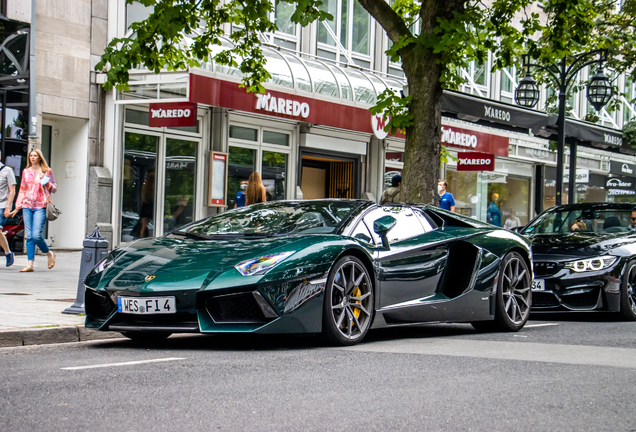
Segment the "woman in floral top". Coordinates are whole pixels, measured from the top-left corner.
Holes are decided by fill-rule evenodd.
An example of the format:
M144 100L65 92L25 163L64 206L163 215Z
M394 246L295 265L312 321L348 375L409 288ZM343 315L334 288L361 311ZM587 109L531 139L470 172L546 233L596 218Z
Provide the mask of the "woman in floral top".
M28 264L21 272L34 272L35 246L39 247L41 251L47 254L48 260L48 268L52 269L55 264L55 254L48 247L41 234L46 218L46 207L52 193L57 192L57 186L51 170L45 160L40 150L34 148L29 154L27 166L22 173L21 183L16 203L16 209L22 209L27 245Z

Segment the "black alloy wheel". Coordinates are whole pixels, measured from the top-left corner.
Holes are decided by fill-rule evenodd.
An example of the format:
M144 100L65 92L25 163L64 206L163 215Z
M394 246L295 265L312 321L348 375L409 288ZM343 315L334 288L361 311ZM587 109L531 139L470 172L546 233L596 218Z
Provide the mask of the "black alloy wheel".
M370 276L365 266L358 258L351 256L344 256L334 264L328 278L325 291L325 298L323 312L323 333L329 342L343 346L356 344L364 338L370 328L374 309L373 286Z
M623 280L621 286L621 292L620 296L621 302L621 313L624 319L630 321L636 321L636 260L630 260L625 268Z
M507 332L520 330L526 323L529 317L532 298L531 286L532 282L531 274L523 257L518 252L509 252L502 261L498 278L494 321L472 322L473 327L480 331L490 330Z

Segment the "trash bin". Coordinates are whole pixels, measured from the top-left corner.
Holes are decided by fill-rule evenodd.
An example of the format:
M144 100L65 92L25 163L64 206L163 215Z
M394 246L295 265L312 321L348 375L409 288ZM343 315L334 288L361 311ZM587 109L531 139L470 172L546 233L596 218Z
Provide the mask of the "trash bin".
M83 242L83 248L81 258L81 263L75 303L71 306L63 311L62 313L66 314L77 315L85 313L84 303L85 293L84 281L89 272L94 268L97 263L107 256L109 243L101 234L96 226L94 232L85 238Z

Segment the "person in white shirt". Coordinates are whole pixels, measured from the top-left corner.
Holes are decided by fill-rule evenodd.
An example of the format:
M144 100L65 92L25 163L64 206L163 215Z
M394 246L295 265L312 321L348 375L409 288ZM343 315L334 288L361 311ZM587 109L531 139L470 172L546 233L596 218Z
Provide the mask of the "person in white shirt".
M504 228L510 230L521 225L520 219L516 216L516 211L512 210L510 215L506 221L504 225Z

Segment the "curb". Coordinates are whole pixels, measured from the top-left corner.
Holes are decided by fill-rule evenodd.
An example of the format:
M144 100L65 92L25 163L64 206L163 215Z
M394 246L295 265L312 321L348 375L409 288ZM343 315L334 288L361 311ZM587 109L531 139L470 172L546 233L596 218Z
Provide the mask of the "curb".
M42 328L38 329L27 329L0 331L0 348L35 345L55 344L120 338L124 338L123 334L116 332L106 332L89 329L81 326L73 326Z

